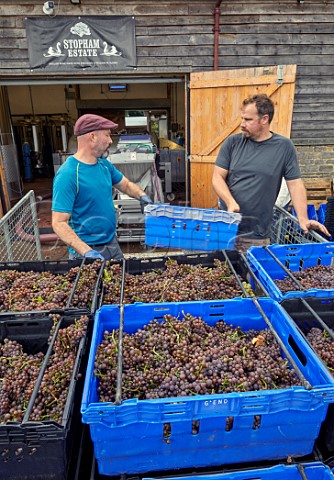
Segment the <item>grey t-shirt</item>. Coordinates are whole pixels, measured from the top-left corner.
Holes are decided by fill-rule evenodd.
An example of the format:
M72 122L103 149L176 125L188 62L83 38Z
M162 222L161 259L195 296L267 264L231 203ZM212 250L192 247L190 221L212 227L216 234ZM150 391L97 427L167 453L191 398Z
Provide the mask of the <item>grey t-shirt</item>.
M269 238L270 234L273 207L281 186L281 181L283 177L287 180L293 180L301 177L295 147L290 139L274 133L270 139L261 142L257 142L246 138L240 133L228 137L223 143L216 160L216 165L228 170L227 183L232 195L239 204L242 220L239 226L238 234L246 235L252 238ZM219 198L219 208L226 209L224 202Z

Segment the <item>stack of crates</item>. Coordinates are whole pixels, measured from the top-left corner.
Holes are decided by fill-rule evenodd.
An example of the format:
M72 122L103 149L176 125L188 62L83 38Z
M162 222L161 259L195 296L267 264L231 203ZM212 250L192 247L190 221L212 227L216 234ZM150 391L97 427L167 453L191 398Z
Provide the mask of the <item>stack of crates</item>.
M317 285L313 288L306 288L296 279L296 274L306 269L322 265L331 268L334 264L334 242L301 244L289 245L272 245L264 248L252 247L247 251L247 259L251 269L262 286L268 292L270 297L279 303L284 309L305 338L312 328L318 328L323 331L323 335L334 341L334 282L332 287L322 288ZM320 445L328 455L333 455L334 449L334 403L330 402L326 419L323 423L318 441ZM282 291L275 282L289 277L295 286L288 291ZM334 380L332 367L326 366L328 371ZM319 355L319 360L326 365L325 361Z
M298 460L311 456L322 425L328 414L329 406L334 400L334 378L309 345L304 336L282 305L273 298L268 298L268 293L244 256L234 251L224 250L214 252L177 256L177 262L214 268L214 257L223 257L230 265L233 272L250 281L256 293L255 297L247 294L231 299L173 302L124 304L122 293L119 304L105 305L102 292L100 306L95 315L94 326L81 407L82 421L89 425L99 476L138 475L142 478L172 477L183 478L186 473L201 478L201 472L210 470L214 477L218 479L223 467L222 479L252 478L298 478L301 470L312 478L332 478L328 467L322 463L299 464ZM246 331L268 329L273 332L281 348L281 355L293 364L303 380L300 385L274 390L248 391L139 400L136 396L123 401L121 396L114 402L100 402L99 397L99 380L95 373L96 353L106 331L122 330L127 335L144 329L150 321L163 322L167 315L183 320L187 314L202 318L210 327L221 321ZM142 260L134 259L124 262L125 273L139 275L162 269L166 258L158 257ZM117 369L117 387L121 387L122 371L122 344L120 342ZM269 469L255 468L258 464L270 463ZM292 458L298 465L288 466L285 461ZM204 479L211 478L209 472Z
M0 264L1 295L0 304L0 344L7 342L17 342L27 355L43 354L39 372L32 392L27 395L27 404L23 404L22 420L16 420L15 415L7 421L0 422L0 478L8 480L34 480L38 479L75 480L75 472L80 461L80 447L84 431L80 413L80 406L94 315L98 300L98 291L102 267L101 263L90 270L93 260L78 260L10 262ZM38 405L46 372L50 370L54 348L59 342L63 344L63 332L68 332L76 327L81 319L87 326L79 331L78 343L75 348L75 359L71 378L67 378L61 389L56 387L52 403L59 401L59 391L67 390L67 398L62 400L64 408L59 419L51 417L36 421L31 419L32 414ZM61 283L61 290L57 299L57 292L51 291L56 303L60 301L65 302L58 308L47 308L42 297L38 290L38 284L50 286L49 275L61 278L68 275ZM14 303L15 297L14 290L17 284L16 295L20 288L20 282L23 276L37 279L36 282L26 294L28 300L27 305L35 298L37 306L32 310L23 311ZM91 294L89 298L81 298L81 287L84 283ZM2 402L0 412L2 420L6 410ZM13 305L14 311L9 311L8 306ZM0 393L4 379L0 379ZM56 314L58 323L53 323ZM63 381L55 377L54 382ZM12 280L18 272L18 279ZM65 349L64 364L67 360ZM86 265L90 273L86 275ZM2 401L7 397L3 395Z

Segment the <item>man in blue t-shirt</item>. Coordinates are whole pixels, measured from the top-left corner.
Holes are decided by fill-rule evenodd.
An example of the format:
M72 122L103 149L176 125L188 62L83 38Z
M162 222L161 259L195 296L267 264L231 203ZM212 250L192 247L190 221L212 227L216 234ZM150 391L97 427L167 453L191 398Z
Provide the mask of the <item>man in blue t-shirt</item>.
M329 236L329 232L323 225L316 221L308 219L307 208L307 196L305 187L302 181L295 148L291 140L275 133L270 130L270 124L274 114L274 104L267 95L261 94L249 97L243 101L241 119L241 133L229 136L223 143L217 157L212 178L213 187L219 198L218 204L219 208L232 212L238 212L242 214L242 219L239 225L235 248L243 253L252 245L264 246L270 244L270 232L272 220L273 207L277 197L284 177L296 212L301 229L306 233L311 229L319 230Z
M142 209L152 201L139 186L129 180L107 160L108 150L112 142L111 137L111 129L117 128L117 124L101 116L89 114L85 114L78 119L74 127L74 135L77 136L78 148L76 153L68 157L65 163L59 169L54 179L52 205L52 226L55 232L69 247L70 258L78 258L83 257L120 260L124 257L116 237L116 215L113 200L112 191L113 187L125 194L140 201Z

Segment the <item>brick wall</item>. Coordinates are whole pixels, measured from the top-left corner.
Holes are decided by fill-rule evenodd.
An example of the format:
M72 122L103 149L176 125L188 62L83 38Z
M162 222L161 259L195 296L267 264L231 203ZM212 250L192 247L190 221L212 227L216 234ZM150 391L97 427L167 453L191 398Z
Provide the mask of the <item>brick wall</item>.
M300 166L302 174L305 177L334 178L334 146L296 146Z

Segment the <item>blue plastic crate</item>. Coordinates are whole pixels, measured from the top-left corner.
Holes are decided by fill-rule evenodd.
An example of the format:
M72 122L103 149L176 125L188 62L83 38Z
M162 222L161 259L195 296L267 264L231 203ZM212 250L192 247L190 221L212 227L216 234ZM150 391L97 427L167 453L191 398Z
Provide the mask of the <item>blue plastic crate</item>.
M320 289L298 290L296 285L296 290L283 293L275 283L274 280L281 280L287 276L286 272L272 256L262 247L250 247L247 252L247 259L251 269L272 298L279 302L285 299L297 297L301 298L311 296L319 298L334 298L334 289ZM292 245L271 245L267 247L269 251L273 253L281 263L293 273L311 267L321 264L326 265L332 265L334 261L334 242L325 242L323 243L291 244Z
M187 207L173 206L165 204L158 205L149 205L145 207L145 242L147 246L185 249L189 250L210 251L224 249L233 249L238 228L241 218L241 214L212 209L203 209Z
M308 218L311 220L316 220L317 222L318 218L316 208L314 204L308 204L307 206L307 210ZM297 218L297 215L295 210L294 207L291 207L291 215L292 215ZM298 226L296 227L298 231L301 231L301 229L298 224Z
M320 205L317 212L318 217L318 221L323 224L324 224L325 220L326 213L327 207L327 203L323 203L325 204L320 204Z
M304 335L306 337L312 328L318 328L323 330L323 326L319 322L315 314L316 313L326 325L333 334L334 332L334 298L328 299L307 298L307 302L303 302L302 299L296 298L284 300L281 304L282 306L287 312L300 330ZM327 451L334 452L334 404L330 404L327 415L324 421L317 441L318 447L323 448ZM334 371L329 370L334 378ZM319 355L320 360L324 362Z
M100 474L114 475L185 468L192 468L284 458L288 456L303 456L311 453L321 426L334 395L334 385L332 377L302 336L282 307L271 299L265 298L259 300L260 305L307 381L313 386L309 391L301 386L277 390L193 396L147 400L130 399L118 405L110 402L104 403L98 401L98 380L94 375L94 361L97 347L101 342L105 330L111 330L119 326L119 308L115 306L103 306L96 314L81 408L83 422L89 424ZM252 299L238 299L223 301L191 302L176 303L124 305L124 331L132 334L152 320L162 321L167 313L182 319L186 313L202 317L210 326L221 320L245 330L269 328ZM227 431L227 422L230 417L234 418L232 430ZM164 437L164 427L167 423L170 433L168 437ZM256 419L261 419L259 428L254 426ZM192 428L194 422L199 422L195 433Z
M308 218L311 220L318 220L317 212L316 208L314 204L308 204L307 207ZM291 214L295 217L297 217L296 213L294 208L292 206L291 210Z
M199 474L190 474L183 476L164 476L163 480L300 480L303 478L301 472L305 473L305 479L310 480L333 480L334 476L329 467L321 462L310 462L308 463L302 463L298 466L281 464L269 467L258 468L254 467L249 469L235 470L230 472ZM160 477L144 477L143 480L158 480Z

